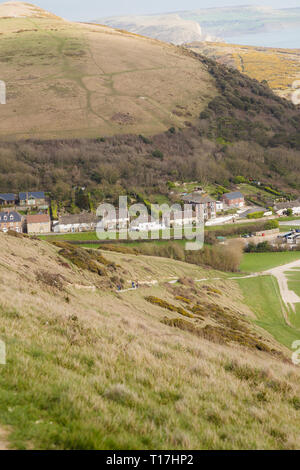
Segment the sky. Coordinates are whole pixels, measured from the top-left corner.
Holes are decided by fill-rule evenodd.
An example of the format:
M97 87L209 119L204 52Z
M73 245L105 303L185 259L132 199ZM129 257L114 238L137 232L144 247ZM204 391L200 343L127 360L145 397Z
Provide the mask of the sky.
M67 19L81 21L110 16L160 13L204 8L228 6L251 5L270 6L274 8L278 8L299 7L299 0L263 0L262 2L258 0L176 0L88 0L26 0L30 2ZM0 3L5 3L1 0Z

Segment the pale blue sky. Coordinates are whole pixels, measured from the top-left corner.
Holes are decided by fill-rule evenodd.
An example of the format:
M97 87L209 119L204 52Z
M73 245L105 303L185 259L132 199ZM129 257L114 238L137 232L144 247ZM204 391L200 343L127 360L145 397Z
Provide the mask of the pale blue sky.
M299 7L299 0L263 0L262 2L258 0L162 0L69 0L26 0L67 19L74 20L84 20L95 19L101 17L119 15L144 14L158 13L174 11L213 7L247 5L259 5L270 6L277 8ZM0 3L5 3L1 0Z

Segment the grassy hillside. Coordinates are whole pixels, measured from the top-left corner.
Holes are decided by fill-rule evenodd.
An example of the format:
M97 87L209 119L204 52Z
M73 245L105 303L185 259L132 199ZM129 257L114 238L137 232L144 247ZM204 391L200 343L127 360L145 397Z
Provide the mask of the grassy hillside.
M1 107L0 139L90 137L127 133L138 133L154 134L165 130L172 126L184 126L185 120L194 120L216 93L213 81L205 68L192 58L183 54L181 50L173 46L125 32L117 31L104 26L68 22L33 7L29 16L23 17L24 4L16 2L14 10L1 8L0 13L0 27L1 35L0 50L1 78L7 84L7 105ZM176 113L182 105L186 106L184 114Z
M254 324L255 315L243 302L243 296L236 282L223 280L194 283L191 279L215 277L216 273L172 260L106 252L92 263L91 253L83 264L82 252L68 253L64 245L54 246L41 241L0 234L1 324L0 336L7 346L7 365L1 366L0 385L0 444L5 447L51 449L195 449L299 449L299 369L290 363L290 352L274 340L270 334ZM149 282L159 276L158 285L143 285L137 290L116 294L114 286L120 276L128 286L132 277ZM176 276L182 276L181 282L173 285L166 282Z
M237 69L241 72L261 82L265 80L273 91L280 96L286 98L291 99L292 89L293 82L299 79L300 67L300 52L299 50L244 46L223 43L203 42L195 42L186 46L196 52L202 54L223 64Z

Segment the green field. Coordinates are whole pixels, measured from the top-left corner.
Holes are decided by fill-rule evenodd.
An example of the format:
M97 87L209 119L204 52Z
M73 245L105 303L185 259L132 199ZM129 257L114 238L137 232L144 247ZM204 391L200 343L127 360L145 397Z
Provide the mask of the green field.
M294 269L287 272L288 278L288 285L289 289L293 291L300 297L300 270L298 269ZM300 330L300 304L296 304L296 314L294 311L290 310L289 317L291 324Z
M243 279L237 281L243 293L245 302L251 309L255 313L256 317L255 323L267 331L279 342L291 349L292 342L299 339L299 331L295 328L290 327L285 322L280 294L277 282L275 278L271 276L262 276L257 278Z
M80 233L70 233L55 235L42 235L38 237L41 239L47 241L97 241L98 239L96 233L97 232L82 232Z
M289 232L291 228L295 230L300 228L300 224L299 226L290 226L284 225L286 226L280 225L280 231L281 233L285 233Z
M244 254L242 262L240 267L241 271L246 272L261 272L279 266L290 263L299 259L300 259L300 252L283 252L281 253L248 253Z
M110 240L113 242L119 239L123 244L128 242L131 244L135 242L138 243L145 241L150 240L154 243L165 243L169 242L171 237L172 241L178 241L182 243L185 242L184 235L187 237L191 234L190 230L193 230L193 234L199 233L200 230L195 231L195 229L190 227L186 227L184 232L182 228L171 228L169 233L168 229L158 230L151 232L143 231L145 232L130 232L127 237L128 238L123 240L119 237L125 234L123 233L113 232L109 232L110 238L108 238L108 232L103 232L100 239L95 231L89 232L69 233L53 235L41 235L39 238L46 241L76 241L80 242L95 241ZM175 236L177 239L173 240Z
M296 308L295 311L290 311L289 316L289 320L293 327L297 328L298 331L299 329L299 339L300 337L300 304L296 304Z
M286 272L286 273L288 276L289 281L288 282L289 289L292 290L300 297L300 270L298 269L293 269Z

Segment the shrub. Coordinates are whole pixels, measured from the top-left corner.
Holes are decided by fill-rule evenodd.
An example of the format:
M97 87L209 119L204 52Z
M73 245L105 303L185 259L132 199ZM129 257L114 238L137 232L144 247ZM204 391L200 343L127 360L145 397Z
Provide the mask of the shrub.
M63 281L64 277L59 274L53 273L48 272L44 270L41 270L36 273L36 278L38 282L41 282L46 285L55 288L59 290L63 290Z
M160 322L168 326L180 329L184 331L187 331L198 336L200 336L200 331L199 333L200 328L198 328L192 323L186 320L184 320L180 318L175 318L171 319L165 318Z
M177 300L183 302L189 305L190 304L192 303L191 300L182 296L179 295L174 298Z
M264 213L265 212L261 211L259 212L255 212L247 215L247 218L250 219L258 219L263 217Z
M247 179L243 176L236 176L233 181L234 181L235 184L238 184L247 183Z
M271 220L267 222L266 222L265 226L265 230L271 230L279 228L279 224L278 220Z
M8 230L6 234L12 237L18 238L22 238L27 237L27 234L20 233L13 230Z
M141 139L144 144L151 144L152 142L150 139L142 135L139 135L140 140Z
M60 255L71 262L80 269L87 270L100 276L107 276L107 273L104 267L99 265L109 266L115 269L114 265L105 258L99 253L95 250L84 250L86 249L76 247L67 243L61 242L54 242L55 245L62 248L59 252Z
M290 403L295 409L295 410L299 411L300 409L300 398L296 396L295 396L290 399Z
M167 184L168 189L170 190L175 188L176 187L175 183L171 182L173 181L168 181Z
M194 318L194 315L193 315L185 310L181 307L176 306L169 303L168 302L153 296L145 297L145 299L149 302L154 305L157 305L161 307L169 310L173 312L176 312L182 315L190 318Z
M154 150L151 154L153 157L159 159L159 160L163 160L164 158L164 154L159 150Z

